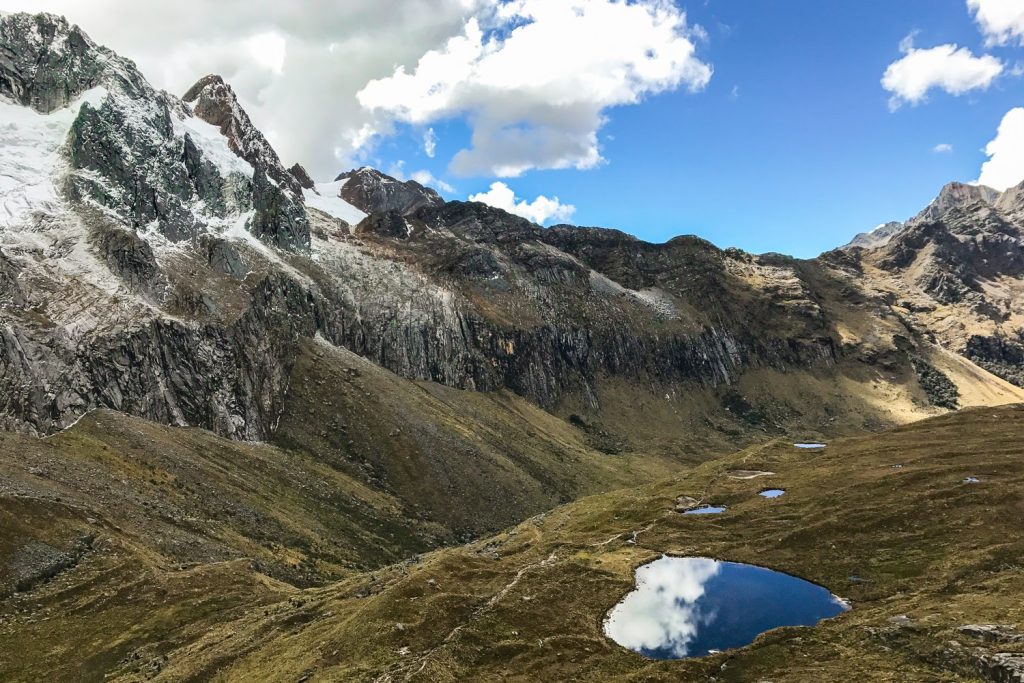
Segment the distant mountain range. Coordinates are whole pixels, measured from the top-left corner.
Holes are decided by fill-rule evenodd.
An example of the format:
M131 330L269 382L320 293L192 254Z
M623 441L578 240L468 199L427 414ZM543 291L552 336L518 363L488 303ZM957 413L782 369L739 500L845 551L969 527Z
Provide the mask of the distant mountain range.
M983 204L1005 210L1013 210L1018 204L1024 188L1024 183L1002 193L987 186L966 184L954 182L946 185L932 202L916 216L906 222L890 222L880 225L868 232L858 234L846 247L858 247L871 248L884 245L895 235L901 232L913 223L937 221L954 209L965 208L975 204Z
M999 197L982 188L951 184L925 212L885 239L886 254L902 247L899 258L833 255L809 261L720 250L693 236L654 246L613 230L559 226L548 229L482 204L446 202L433 190L365 168L341 174L332 182L315 184L299 163L287 169L220 76L205 76L181 98L153 89L132 63L93 43L81 30L52 15L13 14L0 20L5 49L0 82L8 124L0 142L0 163L11 184L4 187L0 269L5 287L1 420L8 428L44 434L66 427L91 409L105 407L169 424L200 426L237 439L271 438L283 407L298 338L319 336L405 377L476 390L509 389L550 410L567 409L604 418L610 384L652 387L654 395L685 396L684 386L726 394L752 372L836 371L850 361L892 354L896 364L932 355L932 329L919 329L888 305L882 292L914 253L935 260L920 227L979 210L1012 222L1015 190ZM939 286L944 306L995 297L960 265L936 275L944 284L922 284L929 307ZM1004 323L989 316L969 338L944 337L938 346L966 358L1003 333ZM858 270L862 262L879 266L888 279L877 285ZM863 329L849 323L867 304L876 320ZM911 340L909 350L895 347L892 336ZM878 324L892 328L889 338L878 337Z

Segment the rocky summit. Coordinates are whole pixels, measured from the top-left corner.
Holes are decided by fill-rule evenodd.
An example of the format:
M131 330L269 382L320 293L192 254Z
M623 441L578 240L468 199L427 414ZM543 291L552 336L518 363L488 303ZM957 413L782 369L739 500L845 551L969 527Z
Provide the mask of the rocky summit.
M922 334L931 334L939 344L1014 384L1021 387L1019 360L1024 349L1021 345L1020 292L1024 271L1021 252L1024 236L1024 216L1017 201L1024 190L1024 183L999 194L989 188L952 183L920 214L880 241L860 249L846 248L848 255L826 254L823 258L845 260L848 266L864 274L867 287L884 296L891 296L893 306Z
M726 680L1020 680L1019 544L1009 511L1024 512L1019 441L1024 425L1018 404L1024 397L1024 185L1000 194L982 186L950 185L921 213L810 260L724 249L692 235L652 244L616 230L562 225L547 228L483 203L447 201L433 189L364 166L318 184L300 162L287 167L221 75L206 75L181 96L154 89L137 67L54 14L0 14L0 179L0 261L0 679L13 681L162 680L677 680L702 676ZM629 589L633 569L664 553L758 562L811 579L852 600L852 610L812 632L776 629L738 651L682 662L651 662L602 636L601 620ZM717 521L678 514L680 499L688 510L713 501L726 511ZM809 454L792 447L810 438L829 447ZM787 495L768 504L757 491L778 487Z

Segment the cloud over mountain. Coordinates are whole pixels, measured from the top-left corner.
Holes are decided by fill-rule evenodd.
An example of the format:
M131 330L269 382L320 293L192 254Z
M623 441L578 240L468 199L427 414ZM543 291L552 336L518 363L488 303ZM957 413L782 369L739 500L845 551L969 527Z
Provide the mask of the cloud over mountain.
M986 146L985 151L989 158L982 167L978 183L1003 191L1024 181L1024 108L1018 107L1009 111L1002 120L995 138Z
M461 34L450 39L442 48L426 52L412 70L399 65L389 77L373 80L357 94L359 100L367 109L386 114L397 122L419 125L465 116L472 124L472 146L457 153L450 166L455 174L515 177L531 169L592 168L603 161L597 136L610 107L633 104L650 95L682 87L698 91L708 84L713 70L696 56L696 42L703 34L699 28L689 26L684 12L665 0L642 0L632 3L610 0L520 0L499 4L467 21Z
M287 160L300 160L321 176L365 158L381 138L394 133L396 123L426 124L444 119L465 118L471 129L471 145L451 159L451 169L458 174L514 176L533 168L590 168L602 162L598 134L610 107L637 103L646 96L682 87L697 91L707 85L712 69L695 55L703 31L688 24L685 13L669 0L416 0L277 3L266 0L226 0L216 3L186 0L167 5L116 0L85 4L77 0L48 0L46 8L86 27L96 40L134 58L157 86L180 94L202 74L218 73L231 83L256 122ZM0 10L39 11L34 0L0 0ZM436 149L436 137L424 125L423 149L428 158Z
M506 184L502 182L494 182L487 192L470 195L469 201L481 202L523 217L540 224L544 224L550 220L564 221L569 219L576 210L575 206L562 203L558 197L551 198L541 195L531 202L519 199L515 195L514 191Z
M300 161L321 178L358 162L357 153L371 142L375 133L387 130L387 124L361 106L354 96L368 81L392 74L396 64L414 64L424 53L439 46L462 29L467 19L489 6L489 0L401 0L385 3L370 0L274 2L270 0L182 0L172 3L141 3L125 0L86 2L75 0L0 0L0 10L35 12L43 7L83 26L94 39L134 59L155 85L180 95L202 75L216 72L231 84L254 120L288 162Z

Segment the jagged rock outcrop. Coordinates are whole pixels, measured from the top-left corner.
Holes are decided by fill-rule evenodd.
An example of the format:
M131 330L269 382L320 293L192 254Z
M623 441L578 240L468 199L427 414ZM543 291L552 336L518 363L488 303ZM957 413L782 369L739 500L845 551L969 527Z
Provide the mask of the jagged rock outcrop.
M968 624L958 628L959 632L967 636L990 643L1001 643L1005 644L1020 643L1024 642L1024 634L1017 630L1014 625L1004 624Z
M111 271L120 278L132 291L147 295L152 300L160 300L162 296L162 289L166 287L166 283L150 244L141 238L133 231L114 225L98 229L93 234L92 244Z
M937 198L916 216L911 221L931 222L941 219L944 215L955 209L965 209L976 205L991 206L995 204L1001 195L998 191L986 186L978 185L972 185L956 182L952 182L943 187Z
M407 239L412 233L414 229L407 218L399 211L388 211L380 213L373 213L368 216L355 227L355 234L366 235L370 234L401 239Z
M408 214L424 207L434 207L442 205L444 201L436 191L411 180L403 182L371 168L365 167L339 174L336 180L347 180L340 192L341 198L368 214L390 212Z
M995 683L1024 683L1024 655L1017 653L1008 652L981 656L978 661L978 668L980 672L986 679Z
M310 225L302 202L296 195L272 182L261 168L257 168L254 178L254 202L255 214L248 229L256 236L280 248L293 250L308 249L310 244Z
M306 169L301 164L297 163L288 169L291 174L297 181L302 189L314 190L315 186L315 182Z
M570 402L581 413L600 411L605 383L624 383L658 397L720 390L728 403L762 413L725 390L752 371L833 370L843 362L888 362L887 369L911 368L908 356L875 349L871 340L852 340L843 317L850 306L875 305L888 324L899 325L874 296L860 293L850 262L803 262L776 255L752 256L687 236L652 245L618 231L560 226L548 229L479 202L444 202L435 191L366 168L341 175L340 199L370 214L352 231L331 216L329 200L310 218L302 201L309 174L287 170L221 78L208 75L185 95L196 108L151 88L128 61L112 61L97 52L106 69L95 82L105 88L74 111L63 149L72 170L54 165L60 199L18 219L54 236L41 251L38 241L14 239L33 231L16 231L0 262L0 417L7 428L46 433L64 427L88 410L103 406L166 423L202 426L235 438L264 439L274 432L299 340L317 335L403 376L471 390L509 389L550 410Z
M302 188L298 179L290 172L284 168L276 152L264 136L253 123L238 101L233 89L218 75L208 75L197 82L183 97L184 102L192 105L196 116L218 128L227 140L230 149L256 169L262 171L285 189L300 197Z
M184 96L183 101L193 105L196 116L216 127L227 140L229 148L254 169L253 182L254 207L256 211L250 230L257 236L281 248L300 249L309 247L309 224L303 203L303 184L297 176L284 168L275 150L255 126L239 103L233 89L218 75L208 75L197 82Z
M905 229L906 225L905 223L893 221L885 223L868 232L861 233L855 236L853 240L842 248L847 249L856 247L867 248L874 248L886 244L892 237Z
M207 262L214 271L242 279L248 272L239 249L229 241L221 238L210 236L200 242L205 247Z
M69 138L70 158L73 168L84 172L70 175L68 181L69 195L80 201L92 201L118 214L135 231L156 223L161 234L176 242L192 238L204 228L201 219L189 206L194 197L206 202L211 211L225 213L224 208L230 198L223 194L224 185L213 180L202 162L201 154L188 136L183 140L175 135L168 101L162 94L152 93L152 99L129 100L124 96L110 93L98 108L85 103L73 124Z
M64 18L48 14L21 14L8 15L0 24L0 93L44 114L66 106L80 94L98 85L103 81L107 66L96 57L100 49L76 26L70 25ZM102 50L104 57L118 59L111 52Z

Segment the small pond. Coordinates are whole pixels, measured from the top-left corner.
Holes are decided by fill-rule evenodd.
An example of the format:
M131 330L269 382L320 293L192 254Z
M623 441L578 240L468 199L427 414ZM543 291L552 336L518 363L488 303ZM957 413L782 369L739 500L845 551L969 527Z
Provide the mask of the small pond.
M785 494L785 490L779 489L768 489L763 491L758 494L765 498L772 499L779 498Z
M980 479L971 475L963 480L963 483L968 484L976 484L980 483Z
M636 569L636 589L624 597L609 613L604 625L605 634L621 646L653 659L678 659L698 657L751 644L760 633L783 626L811 626L847 611L849 606L825 588L795 577L756 566L698 558L675 558L667 556Z
M826 444L818 443L795 443L794 446L800 449L822 449L826 448Z
M706 505L687 510L682 514L687 515L702 515L721 514L726 510L726 506L716 506Z

